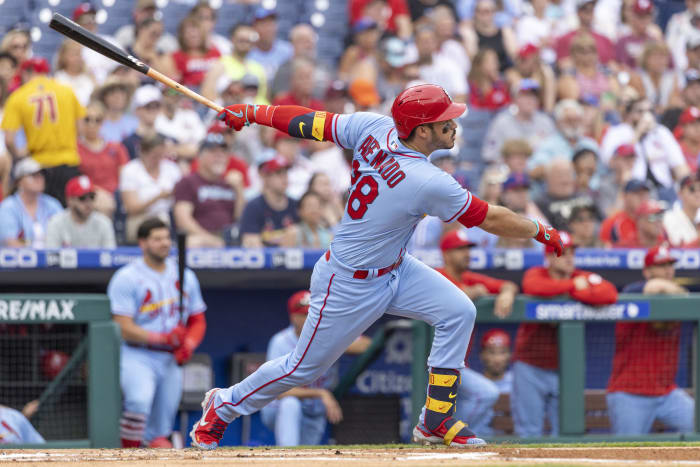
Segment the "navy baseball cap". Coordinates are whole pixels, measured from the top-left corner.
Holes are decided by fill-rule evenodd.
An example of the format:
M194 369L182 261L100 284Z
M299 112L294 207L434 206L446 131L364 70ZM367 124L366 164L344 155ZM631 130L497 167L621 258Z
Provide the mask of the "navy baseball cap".
M255 10L254 15L254 21L257 21L265 19L271 17L277 17L277 15L276 11L272 9L268 9L264 7L259 7Z
M522 78L519 82L517 86L517 93L524 92L533 92L537 93L540 89L540 84L536 80L529 78Z
M199 149L201 150L214 147L227 147L223 133L217 132L208 132L205 137L200 144Z
M651 187L649 182L645 180L633 179L627 182L624 187L623 192L636 192L644 190L651 191L652 187Z
M378 28L378 24L370 18L364 18L360 19L352 25L352 33L355 34L366 31L367 30L374 29Z
M527 174L519 173L511 173L508 177L504 182L502 186L503 192L510 189L525 188L530 188L530 182L529 178Z

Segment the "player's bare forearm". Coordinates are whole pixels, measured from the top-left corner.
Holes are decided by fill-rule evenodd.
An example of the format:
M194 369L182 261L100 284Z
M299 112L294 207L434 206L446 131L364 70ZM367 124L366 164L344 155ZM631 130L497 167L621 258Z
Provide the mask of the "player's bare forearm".
M149 341L149 331L146 330L135 324L131 317L118 315L113 315L113 319L120 326L122 338L128 342L139 344L147 344Z
M505 207L493 205L490 205L484 221L478 226L482 229L492 234L504 237L521 238L531 238L535 236L537 232L537 225L531 220L515 213Z
M371 344L372 340L367 336L361 335L353 341L350 345L346 350L346 354L356 355L364 353L368 349Z

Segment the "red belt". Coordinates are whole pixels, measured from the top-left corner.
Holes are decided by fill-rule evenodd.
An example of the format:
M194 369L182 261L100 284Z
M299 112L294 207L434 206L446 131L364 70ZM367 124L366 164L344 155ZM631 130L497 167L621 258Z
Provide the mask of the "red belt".
M393 264L384 268L378 269L375 277L379 277L384 275L392 271L398 267L402 263L403 255ZM369 276L370 270L356 270L353 274L353 278L358 279L365 279ZM329 261L330 257L330 250L328 250L325 255L326 260Z

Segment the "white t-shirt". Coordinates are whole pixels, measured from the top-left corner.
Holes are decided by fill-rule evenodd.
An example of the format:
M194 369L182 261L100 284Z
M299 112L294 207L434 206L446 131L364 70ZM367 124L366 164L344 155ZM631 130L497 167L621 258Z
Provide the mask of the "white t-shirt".
M180 144L197 144L206 136L206 129L200 117L194 110L184 109L178 109L175 113L172 120L168 119L162 112L157 117L154 124L156 131L176 141Z
M343 156L342 150L335 145L326 149L313 153L310 158L315 172L324 172L329 178L334 191L339 194L344 194L350 186L350 167Z
M436 84L442 87L452 96L463 95L467 95L467 79L460 68L454 66L449 62L435 55L431 64L427 65L422 65L419 70L420 80L430 84Z
M58 70L54 76L56 80L67 85L72 89L80 103L85 107L89 103L90 97L95 87L95 83L91 77L86 73L76 76L72 76L62 70Z
M679 202L672 209L665 212L663 218L663 225L671 245L675 247L694 246L698 241L698 232L696 227L693 222L682 209Z
M647 179L647 164L649 164L650 170L659 183L668 188L672 187L674 182L671 170L685 164L685 159L679 145L671 133L665 126L657 124L641 141L635 144L636 159L632 171L632 178L643 180ZM630 144L635 140L634 130L630 124L623 123L609 128L602 142L600 156L603 162L608 166L616 148L623 144Z
M146 170L140 159L134 159L126 164L123 168L120 174L120 191L131 191L136 192L140 201L147 201L153 198L163 191L172 191L175 185L180 179L182 175L180 170L176 163L166 159L161 161L158 180L154 180ZM168 214L173 205L173 197L165 199L160 199L147 208L146 213L155 216L164 214Z

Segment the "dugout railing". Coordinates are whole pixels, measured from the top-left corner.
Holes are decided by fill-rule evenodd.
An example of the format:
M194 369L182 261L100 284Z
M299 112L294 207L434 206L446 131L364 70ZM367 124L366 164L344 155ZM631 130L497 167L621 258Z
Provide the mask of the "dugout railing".
M14 444L11 448L110 448L119 446L119 419L121 408L121 397L119 381L119 351L120 339L118 327L112 320L109 303L106 295L90 294L2 294L0 298L0 354L0 403L18 409L30 398L39 402L39 408L30 420L46 440L46 444ZM60 359L57 366L47 360L46 355ZM9 405L8 398L16 402ZM70 395L70 402L64 401ZM64 429L70 425L71 430Z
M603 307L589 307L565 298L548 300L522 295L516 298L512 312L507 318L497 318L493 312L494 298L481 298L475 302L477 309L477 330L480 325L516 325L523 322L554 323L558 325L559 379L559 433L557 437L530 438L524 439L514 436L503 436L491 438L495 440L515 439L519 442L568 442L626 440L652 441L669 440L700 440L700 404L695 403L695 431L691 433L660 433L631 437L615 436L609 433L586 433L586 360L587 350L586 339L586 327L591 324L608 323L612 326L619 320L668 322L677 321L692 324L689 340L686 372L690 393L696 393L700 383L700 360L698 353L700 346L700 293L680 296L653 296L637 294L620 294L617 304ZM413 325L412 402L413 420L415 424L426 397L426 362L430 349L432 330L427 324L416 321Z

